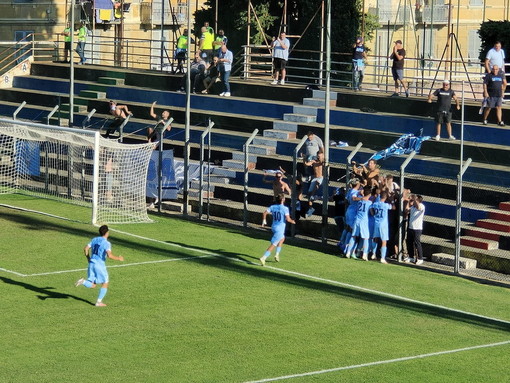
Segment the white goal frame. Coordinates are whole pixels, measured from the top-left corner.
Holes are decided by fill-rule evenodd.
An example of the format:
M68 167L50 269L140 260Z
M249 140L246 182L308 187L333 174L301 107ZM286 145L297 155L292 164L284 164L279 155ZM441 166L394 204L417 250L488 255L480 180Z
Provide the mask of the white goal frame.
M98 131L74 128L69 128L0 118L0 194L15 193L28 194L42 198L51 198L74 204L93 207L91 220L94 225L109 223L122 223L153 222L148 216L145 197L148 166L154 147L154 143L134 144L127 144L103 138ZM35 180L30 175L31 171L40 177ZM79 181L80 187L75 186ZM69 191L62 193L62 189Z

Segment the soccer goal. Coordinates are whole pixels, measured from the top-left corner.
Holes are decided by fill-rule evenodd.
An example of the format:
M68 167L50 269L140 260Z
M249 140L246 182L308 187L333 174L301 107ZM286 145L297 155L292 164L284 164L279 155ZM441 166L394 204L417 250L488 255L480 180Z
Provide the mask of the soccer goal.
M78 129L66 128L4 119L0 119L0 193L21 193L42 198L53 198L69 203L92 207L92 224L150 222L147 212L145 197L148 166L154 144L125 144L102 138L98 132Z

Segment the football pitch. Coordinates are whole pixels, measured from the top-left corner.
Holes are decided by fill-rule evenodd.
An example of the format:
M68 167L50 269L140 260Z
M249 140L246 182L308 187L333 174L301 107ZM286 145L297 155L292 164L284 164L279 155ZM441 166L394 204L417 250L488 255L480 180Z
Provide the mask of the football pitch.
M99 290L73 286L76 280L87 275L83 248L97 233L97 228L87 223L91 212L85 208L28 197L0 195L0 288L2 303L0 314L0 382L272 382L507 382L510 347L510 325L509 288L427 271L417 267L350 260L322 252L309 243L288 239L277 264L271 256L264 268L257 261L269 244L270 232L194 222L173 217L153 216L154 224L111 225L110 240L114 254L124 256L125 262L107 261L111 283L104 301L108 307L94 307ZM10 208L6 204L50 213L54 216Z

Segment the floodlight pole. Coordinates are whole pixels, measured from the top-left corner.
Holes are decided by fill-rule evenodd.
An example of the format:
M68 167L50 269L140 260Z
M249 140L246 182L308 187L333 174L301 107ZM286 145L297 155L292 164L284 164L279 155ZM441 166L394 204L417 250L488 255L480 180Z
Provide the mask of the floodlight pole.
M186 98L185 121L184 153L183 164L184 162L184 170L183 201L183 212L184 216L188 216L189 188L189 172L190 128L190 117L191 97L190 95L191 91L190 62L190 55L189 55L191 44L191 1L187 1L188 10L187 8L187 28L189 32L188 35L188 45L186 65Z
M74 37L75 5L75 1L73 0L71 3L71 8L70 17L71 19L69 23L70 33L70 43L71 47L70 58L70 78L69 85L70 83L69 96L69 119L68 126L73 128L74 122L74 57L73 59L74 53L73 49L74 45Z

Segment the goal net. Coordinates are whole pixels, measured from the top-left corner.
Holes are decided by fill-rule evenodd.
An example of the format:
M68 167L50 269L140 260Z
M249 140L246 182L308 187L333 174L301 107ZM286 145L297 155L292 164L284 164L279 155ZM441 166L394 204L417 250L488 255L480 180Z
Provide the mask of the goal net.
M92 224L150 222L147 212L145 196L148 165L154 144L124 144L102 138L99 132L50 126L11 120L0 119L0 193L21 193L44 198L53 198L70 203L92 207Z

